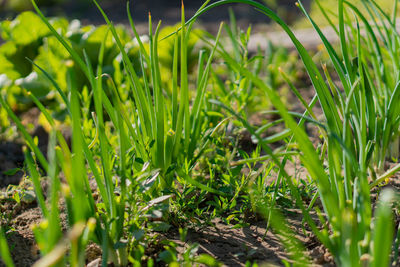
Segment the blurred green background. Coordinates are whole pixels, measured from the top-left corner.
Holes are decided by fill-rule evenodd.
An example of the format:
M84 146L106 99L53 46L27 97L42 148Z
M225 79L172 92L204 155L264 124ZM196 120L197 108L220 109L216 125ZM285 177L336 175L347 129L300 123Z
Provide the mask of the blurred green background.
M47 17L60 16L66 17L69 19L80 19L83 24L102 24L105 22L91 0L35 0ZM180 21L180 10L181 0L131 0L130 3L133 17L136 22L142 22L147 23L148 17L150 11L154 21L162 20L164 25L173 25ZM299 27L310 27L309 23L301 13L295 4L298 0L255 0L264 3L276 12L289 24L295 23ZM0 20L13 20L18 13L27 10L32 10L31 0L0 0ZM269 20L262 14L249 6L243 5L231 5L238 21L239 25L243 25L267 23ZM108 15L112 21L119 23L128 23L126 12L126 4L127 0L97 0ZM229 17L226 6L210 11L200 17L200 21L212 24L217 28L218 22L223 20L229 22ZM313 18L320 26L328 25L314 0L302 0L303 5L310 11ZM205 0L184 0L187 17L192 16ZM330 12L331 18L335 23L335 17L337 0L319 0L324 8L331 7ZM392 1L382 0L376 0L385 11L390 11L392 7ZM362 6L361 0L350 0L350 2L358 6ZM207 29L211 28L211 33L213 27L206 27Z
M47 16L65 16L71 18L85 19L96 22L98 13L91 0L36 0L37 3ZM174 23L179 21L181 0L130 0L131 9L136 20L143 21L147 21L147 15L149 11L155 19L161 19L169 24ZM30 0L0 0L0 19L12 19L19 12L33 9ZM292 17L296 17L300 13L295 5L296 0L255 0L259 2L265 3L284 17L292 21ZM127 0L97 0L100 4L113 20L119 22L123 22L126 18L126 4ZM247 20L251 23L256 22L266 22L265 16L254 10L255 9L245 5L232 5L239 21L242 18ZM206 21L216 21L225 20L229 18L226 7L218 10L212 10L201 17ZM188 16L193 15L196 10L203 4L205 0L184 0L185 8ZM310 0L305 0L305 4L307 7Z

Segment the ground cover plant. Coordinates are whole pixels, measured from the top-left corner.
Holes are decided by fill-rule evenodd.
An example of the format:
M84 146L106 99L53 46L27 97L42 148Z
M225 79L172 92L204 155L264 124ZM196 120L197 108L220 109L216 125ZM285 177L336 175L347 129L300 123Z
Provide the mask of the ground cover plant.
M60 123L51 112L52 106L29 88L18 88L41 112L42 120L49 131L49 142L46 153L39 149L37 140L31 137L9 100L8 93L16 84L11 81L2 83L1 107L12 120L26 143L24 148L26 179L31 181L44 220L32 228L41 257L35 266L84 266L87 255L86 248L94 244L100 249L101 265L132 266L167 264L174 265L202 264L219 267L220 262L207 254L196 255L198 244L191 244L179 254L177 242L167 240L157 241L157 234L176 228L183 243L191 224L201 226L212 222L212 218L219 218L237 228L245 227L251 222L244 217L262 217L266 224L264 238L270 230L276 233L290 258L283 263L303 266L312 264L313 259L288 223L287 209L295 206L302 212L303 230L313 236L328 250L333 262L340 266L385 266L398 263L399 232L397 223L398 195L393 189L380 189L400 168L398 162L387 168L388 161L398 161L400 108L396 103L400 93L400 67L398 62L400 38L396 28L397 1L393 1L393 15L386 14L374 0L363 0L364 11L347 1L338 0L337 24L330 23L339 37L339 45L330 44L299 1L298 5L319 35L328 57L321 66L302 45L288 26L265 5L249 0L223 0L211 3L207 1L188 22L182 6L182 22L179 27L161 37L161 25L154 27L150 15L148 42L139 36L127 5L128 15L136 46L135 57L130 56L127 45L130 41L124 30L117 29L95 1L108 26L101 27L101 37L97 38L95 54L89 47L76 47L70 37L57 28L57 24L46 19L33 1L38 17L47 28L42 36L47 35L68 60L62 76L56 76L55 66L41 66L42 61L30 61L43 78L65 108L65 123L71 127L72 142L70 146L60 130ZM296 87L293 68L286 69L273 67L283 61L272 57L273 50L250 55L247 49L250 32L238 31L232 14L231 25L225 27L232 51L221 40L222 24L216 37L198 33L196 38L209 45L198 53L195 75L191 75L190 67L191 33L196 19L208 10L232 3L251 5L280 25L293 42L311 82L315 96L306 100ZM14 266L6 238L11 231L4 222L0 230L0 251L3 262L8 266ZM287 102L277 90L284 81L303 106L301 111L287 109ZM245 152L238 144L239 140L232 128L245 128L258 147ZM252 125L249 113L262 109L271 116L263 126ZM305 175L296 178L288 173L288 164L298 163L306 169ZM162 67L159 50L167 41L172 55ZM266 131L283 123L285 128L273 136ZM316 128L317 136L308 136L306 125ZM267 96L259 103L252 96L261 92ZM170 78L162 80L162 71L169 68ZM225 64L221 75L216 67L219 61ZM10 45L19 46L17 40L10 39ZM250 258L245 265L258 265ZM114 66L112 73L105 70L108 65ZM331 23L330 13L322 12ZM113 54L106 65L109 49ZM29 17L37 19L32 13L24 13ZM13 200L20 201L18 193ZM252 102L262 106L254 108ZM19 57L18 50L12 52Z

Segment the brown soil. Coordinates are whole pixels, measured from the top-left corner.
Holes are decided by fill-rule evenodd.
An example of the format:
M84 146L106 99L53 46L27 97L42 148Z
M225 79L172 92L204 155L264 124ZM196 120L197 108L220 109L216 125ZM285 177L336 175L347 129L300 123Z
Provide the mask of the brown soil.
M269 230L265 236L266 221L255 221L249 222L250 226L235 229L234 225L225 223L220 219L215 219L207 226L189 228L185 243L180 240L179 234L176 228L161 234L157 240L159 244L164 240L174 241L178 246L177 251L182 255L189 246L195 243L199 243L199 248L195 255L206 253L214 257L226 266L245 266L247 261L255 262L264 266L284 266L282 260L290 262L289 256L282 245L279 235ZM4 218L0 221L2 226L7 230L7 237L13 259L16 266L32 266L40 257L39 251L35 243L34 237L30 225L41 223L42 217L41 212L35 202L28 203L22 202L18 204L9 200L0 202L0 211ZM315 238L308 228L302 224L302 213L297 209L287 209L283 211L288 224L298 240L302 243L313 262L313 266L335 266L331 255ZM92 266L99 266L94 263L99 263L101 258L101 251L97 245L92 244L87 249L87 264L92 263ZM147 252L149 256L153 257L162 251L162 246L158 245ZM396 189L400 187L397 176L387 187ZM65 216L63 212L61 220L65 222ZM0 267L6 266L0 260ZM155 266L164 266L159 263Z
M234 225L227 225L219 219L213 221L214 226L197 229L192 229L188 232L187 241L184 243L179 240L179 236L177 232L173 235L168 237L181 245L179 252L183 253L185 248L194 243L199 243L199 249L197 254L205 253L214 257L226 266L245 266L246 261L253 262L260 264L278 266L283 266L282 260L290 262L289 256L282 245L278 235L270 231L266 232L266 224L264 221L252 222L250 226L242 228L234 228ZM308 249L308 255L314 260L314 264L318 265L329 266L333 265L332 258L312 236L311 232L302 226L302 216L300 211L296 209L290 209L288 216L288 224L295 234L297 239Z
M290 261L288 256L280 242L279 236L269 231L264 238L265 230L265 222L260 221L251 223L251 226L237 229L233 228L233 225L228 225L217 219L212 222L213 226L209 226L189 229L185 244L179 240L179 235L177 230L173 229L166 233L162 234L158 241L160 242L165 239L178 243L178 252L183 254L190 244L199 243L199 249L196 254L201 254L205 253L214 257L226 266L245 266L246 261L271 264L275 266L283 266L282 260ZM40 255L31 229L31 225L40 223L42 219L41 211L34 203L30 204L13 204L9 202L1 205L10 212L10 218L8 222L3 221L2 223L8 231L7 236L12 256L16 266L30 266L39 259ZM294 209L288 211L288 223L296 234L296 238L300 240L309 251L309 255L314 261L315 265L332 266L332 259L323 247L313 238L311 233L306 229L303 233L302 216L299 210ZM88 263L98 260L101 256L98 246L92 245L87 249ZM157 254L161 251L152 251L151 253ZM4 266L0 261L0 267Z
M28 208L24 211L16 216L12 218L10 224L5 226L6 229L10 229L6 235L8 240L10 251L15 264L15 266L32 266L35 261L39 259L40 255L37 246L35 245L35 241L32 230L30 228L32 224L38 224L42 220L41 211L37 206L33 208ZM1 263L0 261L0 266L5 266Z
M178 244L177 252L183 254L192 243L199 243L197 255L205 253L214 257L226 266L245 266L246 261L255 262L269 266L283 266L282 260L290 262L289 256L282 245L278 235L270 231L265 235L265 221L252 221L248 227L234 229L234 225L229 225L218 219L214 219L210 226L190 228L185 242L180 241L177 229L173 229L159 236L158 241L169 240ZM7 235L11 253L16 266L31 266L40 256L30 225L40 223L42 219L41 212L34 202L17 204L9 201L0 203L1 213L10 215L7 221L3 220L1 224L8 230ZM313 262L313 266L334 266L333 260L329 252L319 243L308 229L302 223L302 213L296 209L286 209L284 214L291 229L295 233L295 237L303 244ZM87 250L88 263L97 263L102 256L98 246L92 244ZM395 189L400 187L396 177L388 186ZM150 250L151 256L158 254L162 248L158 246L158 250ZM61 220L66 221L64 213ZM0 267L5 266L0 261Z

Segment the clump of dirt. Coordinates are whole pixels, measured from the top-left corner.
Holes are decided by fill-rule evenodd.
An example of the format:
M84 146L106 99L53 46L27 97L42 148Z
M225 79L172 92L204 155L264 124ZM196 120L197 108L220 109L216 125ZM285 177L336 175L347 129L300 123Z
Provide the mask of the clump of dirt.
M35 200L26 202L22 198L20 204L10 199L5 200L0 201L0 211L2 215L0 218L0 224L6 231L6 235L12 258L16 266L32 266L40 257L40 252L35 240L35 238L31 226L40 224L44 218L40 208ZM64 233L67 231L67 216L65 210L65 203L61 200L59 204L61 227ZM42 188L46 193L48 186L47 181L46 183L42 183ZM28 185L30 184L23 181L22 185ZM0 260L0 267L4 266ZM0 193L4 193L4 188L1 192Z
M15 217L4 227L9 230L6 234L12 258L14 262L15 266L32 266L35 261L39 259L40 255L39 251L36 245L32 230L30 225L39 223L42 219L41 210L37 207L33 208L29 208L21 213ZM2 262L0 262L0 267L4 266Z
M250 226L242 227L238 228L233 225L224 223L221 219L212 220L213 226L189 229L185 242L181 241L178 231L172 230L168 233L164 235L165 239L174 241L181 246L177 250L181 255L192 243L197 243L199 247L197 255L205 253L214 257L225 266L245 266L247 261L276 266L283 266L282 261L286 261L291 262L289 255L283 246L279 235L270 230L266 233L266 221L260 221L252 222ZM301 211L296 209L290 209L287 222L291 229L295 233L294 237L300 241L308 251L308 255L316 266L320 265L325 266L334 266L333 259L323 246L317 240L313 234L302 223L302 218Z

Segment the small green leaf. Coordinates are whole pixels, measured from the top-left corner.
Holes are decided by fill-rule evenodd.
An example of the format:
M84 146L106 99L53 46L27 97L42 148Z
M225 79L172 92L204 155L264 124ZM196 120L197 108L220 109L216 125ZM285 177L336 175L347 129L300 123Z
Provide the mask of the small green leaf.
M4 175L11 176L12 176L14 175L18 172L22 170L19 168L13 168L11 169L10 169L6 171L3 172Z
M21 201L20 197L19 192L15 192L13 196L13 199L19 204Z
M159 260L160 260L168 264L171 263L176 260L176 256L170 251L168 250L164 250L166 251L161 252L159 256Z
M115 251L116 250L127 247L128 243L127 240L122 240L118 241L114 246Z
M202 254L198 256L195 261L196 261L196 263L204 264L208 266L215 267L221 266L221 263L211 256L207 254Z
M13 41L20 45L25 45L37 40L38 39L45 36L51 32L49 30L46 26L35 13L31 12L23 12L11 23L10 28Z
M158 221L150 223L150 226L151 224L153 230L157 232L167 232L171 227L171 225L165 222L161 222Z

